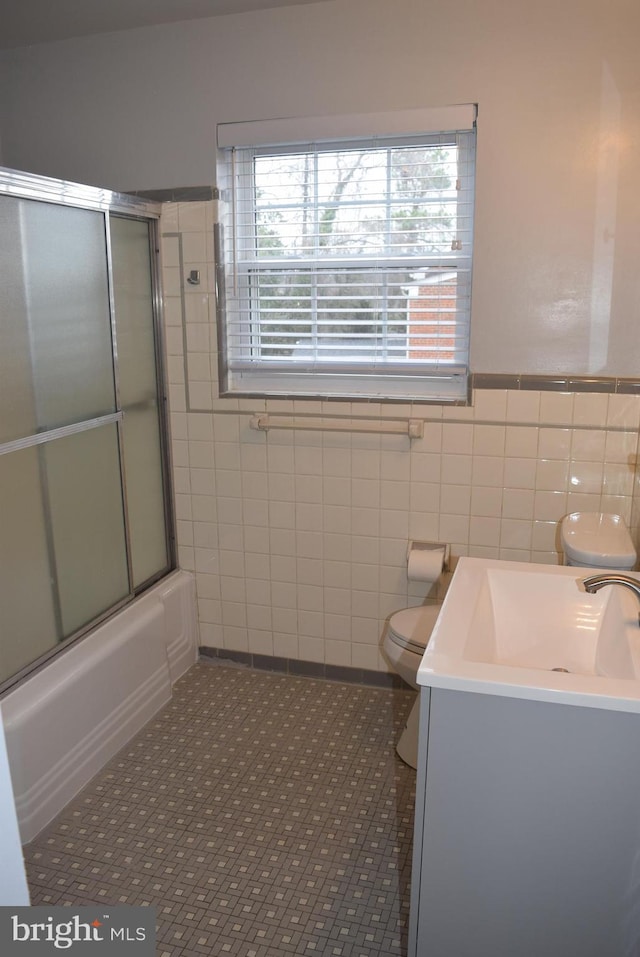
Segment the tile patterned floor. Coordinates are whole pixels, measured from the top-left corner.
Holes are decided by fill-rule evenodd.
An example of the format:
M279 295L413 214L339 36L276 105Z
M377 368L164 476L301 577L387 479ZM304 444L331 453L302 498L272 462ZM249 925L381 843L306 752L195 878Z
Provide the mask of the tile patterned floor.
M415 774L396 757L393 745L413 702L413 693L253 671L202 662L194 666L175 687L173 699L25 851L33 904L152 904L158 907L158 956L163 957L219 956L278 957L285 955L367 957L405 954L415 782Z

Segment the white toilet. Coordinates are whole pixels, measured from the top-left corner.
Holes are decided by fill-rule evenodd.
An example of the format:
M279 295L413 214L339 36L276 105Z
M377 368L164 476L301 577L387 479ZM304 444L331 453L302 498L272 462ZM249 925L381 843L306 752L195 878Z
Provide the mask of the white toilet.
M603 569L632 570L636 564L637 554L626 523L621 515L595 512L573 512L561 520L561 544L566 565Z
M395 670L406 683L418 691L418 685L416 681L417 671L440 610L441 603L403 609L393 614L390 618L383 642L383 647L388 660ZM398 754L410 767L417 768L419 712L419 701L415 701L396 748Z

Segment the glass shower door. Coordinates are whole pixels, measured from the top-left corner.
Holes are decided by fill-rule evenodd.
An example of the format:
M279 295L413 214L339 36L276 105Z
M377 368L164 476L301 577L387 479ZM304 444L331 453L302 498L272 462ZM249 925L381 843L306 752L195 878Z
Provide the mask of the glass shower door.
M111 216L110 221L111 252L113 269L113 285L118 351L118 382L119 404L124 413L122 432L134 589L154 576L168 564L168 547L165 528L165 490L163 484L163 468L162 431L160 427L157 363L157 345L154 334L154 306L150 251L152 239L149 222Z
M168 535L169 521L154 328L155 309L149 221L111 217L108 211L0 194L0 552L0 688L132 597L140 586L167 571L171 563Z

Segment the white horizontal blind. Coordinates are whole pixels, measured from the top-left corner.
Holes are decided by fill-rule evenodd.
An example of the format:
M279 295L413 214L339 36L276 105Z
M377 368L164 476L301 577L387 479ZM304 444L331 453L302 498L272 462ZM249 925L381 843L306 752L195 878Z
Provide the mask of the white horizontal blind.
M473 196L473 132L461 132L281 146L235 149L227 155L233 187L227 218L232 228L227 238L226 315L227 391L246 394L295 394L457 400L466 398L470 303Z

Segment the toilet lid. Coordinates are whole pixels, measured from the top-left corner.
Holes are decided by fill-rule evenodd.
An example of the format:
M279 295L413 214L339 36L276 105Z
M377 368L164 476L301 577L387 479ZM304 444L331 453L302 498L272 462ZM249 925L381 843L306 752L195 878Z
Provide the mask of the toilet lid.
M402 610L392 615L389 621L389 636L392 641L401 646L422 656L430 637L441 607L439 604L425 605Z
M574 512L563 518L561 529L563 550L569 560L578 564L602 567L631 569L636 562L636 553L626 524L620 515L594 512Z

